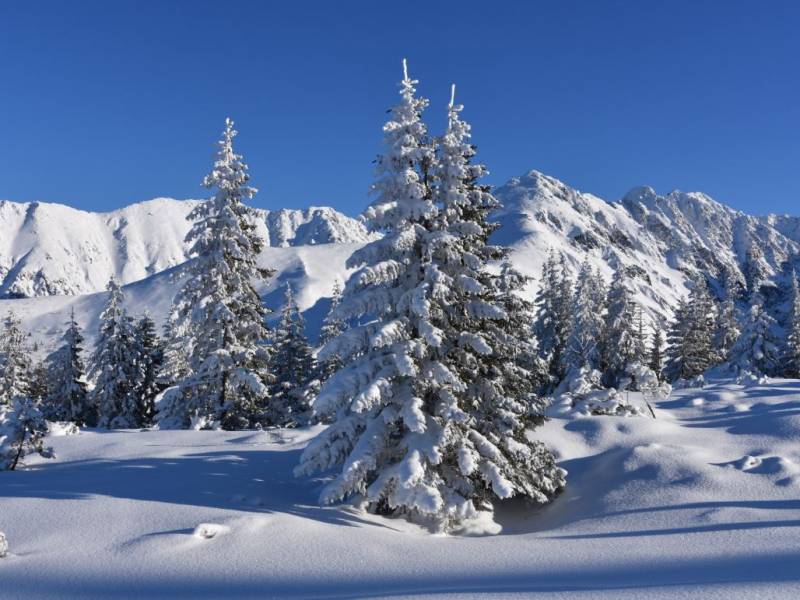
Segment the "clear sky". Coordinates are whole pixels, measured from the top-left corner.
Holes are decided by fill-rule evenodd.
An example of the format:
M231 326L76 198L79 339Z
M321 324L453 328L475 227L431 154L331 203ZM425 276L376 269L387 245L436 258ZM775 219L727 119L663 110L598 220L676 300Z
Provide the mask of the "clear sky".
M482 159L496 184L535 168L608 199L617 199L633 186L649 183L661 193L675 188L703 191L746 212L800 212L800 1L502 1L306 2L91 1L4 2L0 17L0 199L56 201L91 210L107 210L156 196L204 197L200 186L226 115L236 120L240 144L259 192L254 204L274 208L329 204L354 215L364 208L386 111L395 101L401 57L408 57L412 76L420 80L419 91L432 100L425 117L434 133L442 129L450 82L455 82Z

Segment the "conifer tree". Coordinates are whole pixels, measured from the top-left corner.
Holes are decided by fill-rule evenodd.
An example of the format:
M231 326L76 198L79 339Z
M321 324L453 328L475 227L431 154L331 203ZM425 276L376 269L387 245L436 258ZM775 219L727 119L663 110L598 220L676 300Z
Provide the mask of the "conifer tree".
M794 378L800 378L800 287L796 276L792 274L791 304L787 326L787 332L784 356L784 369L787 376Z
M36 453L46 458L50 458L54 456L52 449L44 445L44 439L47 433L47 424L42 414L32 399L22 395L16 395L8 402L0 405L0 470L14 470L21 465L26 456Z
M661 329L656 325L653 332L649 357L648 366L656 375L660 380L662 376L663 365L662 350L664 341Z
M153 424L155 417L155 398L163 389L158 378L162 368L164 353L161 341L156 332L156 325L149 313L145 312L136 325L135 334L137 348L140 358L141 379L138 383L136 392L143 407L144 423L148 425Z
M249 173L242 157L233 150L233 139L237 135L231 120L227 119L212 172L203 181L204 186L215 191L212 198L196 207L188 216L194 223L187 237L194 258L188 267L188 277L175 300L172 315L172 329L179 336L188 357L188 374L173 388L164 394L158 416L160 426L166 428L223 426L226 430L251 427L253 415L261 411L268 396L267 379L268 352L263 343L269 335L264 322L267 312L252 282L269 278L274 271L257 266L257 258L265 242L257 234L252 218L253 210L243 202L255 196L256 189L248 185Z
M347 327L347 323L336 315L340 302L341 304L342 288L339 279L337 279L334 284L331 300L331 305L328 313L325 318L319 334L319 344L322 348L342 333ZM332 353L326 360L319 360L320 382L324 383L329 377L343 366L341 359L336 353Z
M107 287L109 294L106 306L100 316L100 324L99 335L93 357L91 374L96 382L92 394L92 403L98 408L98 426L106 428L139 428L146 424L144 407L138 394L139 385L142 379L141 358L136 338L134 323L123 306L124 294L117 281L112 277Z
M570 336L567 341L565 356L565 372L577 373L581 368L598 369L600 361L600 342L603 331L603 309L605 301L605 288L600 276L593 271L587 259L584 259L578 274L572 301Z
M305 322L290 287L287 283L284 305L278 325L272 336L272 356L270 362L270 374L272 378L272 391L268 410L265 416L266 424L285 427L303 424L309 419L310 405L308 385L316 373L316 364L311 348L305 335Z
M93 426L97 424L97 411L89 396L85 379L85 370L82 357L84 338L72 310L62 339L62 345L47 357L46 361L50 382L50 390L45 402L45 412L47 417L53 420L74 422L77 426Z
M525 366L534 350L525 338L530 306L516 294L526 281L506 264L498 275L488 268L488 260L504 260L504 250L486 243L493 227L485 218L498 202L478 180L486 170L470 162L476 150L469 143L469 128L459 117L460 108L451 103L448 126L436 165L421 114L427 102L415 96L414 81L405 76L401 84L401 99L385 128L387 153L379 159L375 189L378 196L368 213L372 227L384 230L385 236L356 252L348 264L360 267L347 283L337 316L346 319L370 315L367 324L349 329L325 347L321 356L337 350L345 365L326 382L315 402L315 409L337 416L336 421L305 449L298 474L308 474L342 464L341 474L324 489L322 501L334 502L355 493L362 494L373 511L429 518L445 528L488 508L492 499L520 495L544 503L563 486L563 475L542 443L531 441L525 430L541 422L544 402L535 395L533 378Z
M31 391L32 363L30 358L31 350L29 342L29 334L22 329L21 321L13 311L9 311L3 321L2 336L0 340L0 405L9 404L14 397L28 397Z
M614 387L625 374L627 367L639 359L636 354L636 331L634 327L634 306L631 300L624 271L617 269L609 289L606 303L607 307L602 338L603 342L603 353L602 364L604 368L606 382Z
M774 374L780 365L780 358L778 341L773 332L775 321L765 309L763 299L757 292L750 296L750 305L745 317L740 335L731 352L731 364L740 374L769 375Z
M554 253L550 251L544 265L538 294L536 300L537 310L533 330L539 357L546 363L551 380L550 387L554 387L563 378L568 362L565 357L572 326L572 316L573 300L572 283L568 275L564 255L557 259Z
M718 358L713 346L717 310L704 278L700 277L693 284L688 301L682 301L675 313L675 320L668 335L669 355L668 373L671 379L693 379L717 362Z
M714 347L718 362L725 362L731 359L731 350L736 342L740 334L739 325L736 316L736 310L734 297L729 295L723 302L719 304L716 318L714 338Z

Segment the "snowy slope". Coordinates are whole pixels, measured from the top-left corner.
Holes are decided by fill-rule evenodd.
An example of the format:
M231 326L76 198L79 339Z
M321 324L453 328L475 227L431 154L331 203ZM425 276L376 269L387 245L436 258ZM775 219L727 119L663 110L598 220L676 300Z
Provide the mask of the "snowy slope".
M800 597L800 548L796 542L800 516L800 382L776 380L767 386L746 388L720 383L701 390L682 390L656 406L657 418L592 417L550 421L540 432L569 473L567 491L551 505L536 511L512 500L498 510L499 536L434 536L400 519L385 519L348 507L319 508L315 502L323 481L292 478L291 471L312 431L258 432L84 432L77 436L52 438L57 460L32 459L29 470L0 473L0 529L8 535L12 556L0 560L0 596L5 600L49 598L372 598L520 598L685 599L792 599Z
M800 219L784 216L753 217L729 208L700 193L673 192L660 197L650 188L635 188L619 202L609 202L591 194L580 192L549 176L533 170L495 190L504 207L496 217L501 224L494 241L511 247L514 265L533 278L526 292L533 297L548 249L563 253L574 275L585 256L610 280L614 269L625 268L637 301L643 306L650 320L664 325L692 277L703 272L717 285L725 272L740 280L747 248L752 242L763 251L765 272L775 274L800 251ZM75 305L80 321L91 328L104 297L90 295L103 289L112 273L128 284L134 314L148 308L158 319L165 314L177 283L169 270L186 261L187 249L183 239L189 225L184 217L196 202L158 199L106 214L87 213L57 205L0 203L0 233L10 231L10 235L0 235L0 295L47 296L51 294L90 294L85 297L0 300L0 316L10 307L27 316L26 321L47 342L48 334L58 332L70 306ZM309 333L315 335L325 310L334 278L345 278L344 262L351 252L370 237L361 221L344 216L329 208L313 208L303 211L283 210L259 213L260 233L270 244L262 257L263 265L278 268L278 277L264 291L268 305L275 310L282 305L282 293L273 289L275 283L293 279L309 324Z
M800 222L797 218L782 216L753 217L727 207L700 193L673 192L660 197L650 187L632 189L620 202L610 202L572 188L556 179L534 170L521 177L515 178L495 191L505 206L498 218L503 227L495 234L496 241L512 247L514 264L527 274L538 279L548 248L563 253L574 276L585 256L610 279L613 269L623 267L629 276L637 299L656 322L669 318L677 300L688 292L687 284L692 277L702 273L720 290L724 272L735 279L745 280L742 272L748 247L753 243L764 253L764 269L769 276L779 273L783 262L800 252ZM537 284L534 280L529 291L534 292Z
M91 213L56 204L0 202L0 297L24 297L85 294L103 290L112 274L123 283L136 282L187 260L188 245L183 241L191 225L185 217L199 201L159 198L107 213ZM364 242L370 238L361 222L326 207L314 207L304 210L257 210L259 231L269 246L278 247L332 243Z
M362 243L341 243L265 248L260 257L260 265L277 270L275 276L266 282L259 282L257 288L268 307L276 311L283 305L285 286L289 283L295 293L296 300L306 319L309 333L313 340L330 306L330 298L336 279L341 281L349 275L344 262ZM72 309L87 338L88 348L92 347L98 329L99 317L107 299L105 291L77 296L52 296L18 299L0 299L0 317L12 310L21 318L23 325L44 353L54 348L64 331L64 325ZM125 286L126 307L133 316L149 311L158 324L162 323L168 313L174 296L182 282L180 266Z

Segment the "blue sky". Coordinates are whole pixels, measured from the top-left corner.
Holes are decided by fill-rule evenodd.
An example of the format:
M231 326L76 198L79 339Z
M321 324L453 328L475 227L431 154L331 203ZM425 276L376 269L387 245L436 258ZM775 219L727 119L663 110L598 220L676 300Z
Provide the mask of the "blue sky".
M239 142L259 191L255 205L274 208L329 204L354 215L365 207L386 109L395 102L401 57L407 57L422 94L432 99L426 118L435 133L442 127L450 83L454 81L492 184L536 168L581 189L615 200L635 185L650 184L662 193L674 188L705 191L719 200L749 212L800 212L800 2L679 1L427 2L191 2L187 1L91 2L5 2L0 25L0 199L56 201L91 210L107 210L155 196L204 197L201 181L226 115L238 122Z

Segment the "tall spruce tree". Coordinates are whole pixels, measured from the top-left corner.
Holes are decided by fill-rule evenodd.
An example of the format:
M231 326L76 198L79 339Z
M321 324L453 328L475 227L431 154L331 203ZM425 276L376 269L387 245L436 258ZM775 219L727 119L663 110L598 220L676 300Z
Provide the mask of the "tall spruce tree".
M533 331L537 344L538 355L546 363L550 377L549 389L558 384L565 374L568 363L565 356L572 327L573 290L566 266L566 260L562 254L558 259L553 251L549 251L543 267L540 285L536 300L536 318L534 322Z
M50 389L45 404L45 415L53 420L74 422L77 426L93 426L97 424L97 410L88 393L85 378L85 370L82 356L84 339L72 309L62 341L62 345L47 357L46 363L50 381Z
M22 329L21 321L12 310L8 312L3 322L2 335L0 342L0 405L9 404L14 397L28 397L31 391L32 377L31 347L29 341L29 334Z
M621 268L616 271L607 295L607 306L602 337L603 342L602 363L604 371L604 379L608 385L615 386L626 373L628 366L641 359L636 354L636 331L634 325L634 305L631 300L625 275Z
M763 299L759 293L754 293L750 295L749 306L741 330L740 336L731 351L731 364L740 374L767 375L773 375L779 370L780 361L779 343L773 331L775 320L765 309Z
M145 312L136 324L135 333L135 338L140 360L141 379L138 384L136 392L143 407L144 421L148 426L154 422L156 412L155 401L157 396L163 389L159 379L164 357L164 350L156 330L156 325L149 313Z
M332 292L330 309L323 322L319 336L319 344L322 348L338 336L347 329L347 322L336 316L342 295L342 289L340 281L337 278ZM326 360L319 360L320 381L324 383L331 375L340 369L343 365L341 358L336 353L332 353Z
M565 366L564 370L567 374L576 373L584 367L591 369L598 369L600 362L600 342L603 332L603 311L605 300L605 286L598 273L594 272L586 258L582 264L577 277L572 302L570 335L568 339L564 356Z
M663 364L663 356L662 351L664 342L661 328L655 324L652 336L648 364L648 366L660 380L662 378Z
M787 330L786 341L784 352L784 372L789 377L796 378L800 378L800 287L796 275L792 274L792 284L790 300L790 308L786 330Z
M368 213L372 227L383 230L386 236L356 252L348 264L361 267L348 281L337 315L346 319L367 315L374 318L345 332L324 348L322 353L339 352L346 365L325 383L314 405L320 412L337 415L337 421L307 447L297 473L308 474L342 464L341 473L323 490L322 501L333 502L355 493L362 494L374 511L425 517L445 528L490 507L490 500L520 495L545 503L563 486L563 475L542 443L530 441L525 430L541 422L544 402L535 396L533 376L525 367L533 349L525 338L530 306L516 294L526 280L507 266L494 275L486 265L489 260L503 260L504 251L487 243L492 228L485 216L498 204L485 186L476 183L486 170L470 162L476 150L469 143L469 128L459 117L460 108L450 104L448 131L441 141L439 161L433 170L434 154L420 114L428 102L415 96L415 82L406 75L401 84L401 99L385 128L387 153L378 160L376 199Z
M720 303L717 312L716 317L714 337L714 348L719 362L725 362L731 359L731 351L739 336L740 332L738 321L736 317L736 309L734 296L728 295L724 301Z
M691 379L698 376L718 361L717 354L713 346L717 310L704 278L700 277L694 281L688 301L681 301L675 313L675 318L668 335L668 348L669 363L667 369L670 379Z
M231 120L227 119L212 171L203 181L204 186L215 191L211 199L197 206L188 216L194 223L185 240L192 243L191 252L194 257L188 268L188 277L175 299L172 314L172 330L177 334L188 356L189 374L163 396L158 417L160 426L166 428L221 426L229 430L253 426L253 416L262 410L268 397L267 378L268 351L263 343L269 335L264 322L267 311L253 285L253 281L268 279L274 272L258 266L257 259L264 243L255 230L252 209L243 203L255 195L256 189L247 185L250 176L242 157L233 150L233 139L237 135Z
M308 421L310 414L310 402L308 385L316 374L316 364L312 350L305 335L305 322L290 287L287 283L285 301L280 320L272 336L270 371L272 378L272 389L269 406L265 418L265 424L285 427L301 425Z
M100 316L99 335L92 361L91 374L96 382L92 394L92 401L98 412L98 426L106 428L139 428L146 424L144 407L138 394L138 389L142 378L141 359L135 333L135 327L133 321L123 306L124 294L116 280L112 277L107 287L109 294L106 306Z

